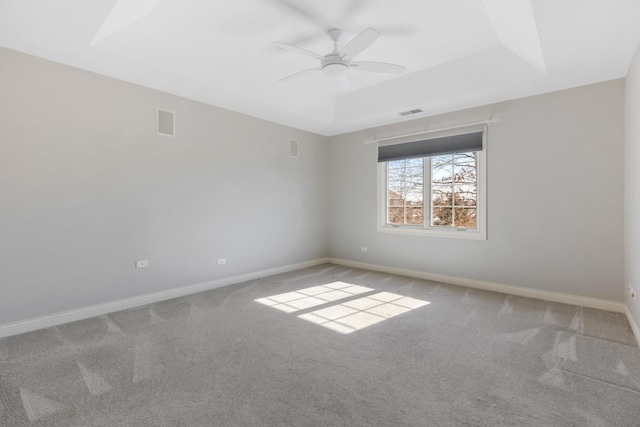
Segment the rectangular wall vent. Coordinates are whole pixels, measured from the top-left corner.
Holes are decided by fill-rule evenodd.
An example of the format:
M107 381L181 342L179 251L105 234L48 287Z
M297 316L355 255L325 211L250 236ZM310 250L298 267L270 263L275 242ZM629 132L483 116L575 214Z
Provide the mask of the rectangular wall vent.
M290 157L295 158L299 157L298 156L298 141L292 139L291 141L290 139L289 152Z
M399 113L400 116L406 116L421 113L424 111L420 109L412 109L414 110L410 110L402 112Z
M175 136L175 117L174 112L158 109L157 126L157 130L158 134L162 135L171 136Z

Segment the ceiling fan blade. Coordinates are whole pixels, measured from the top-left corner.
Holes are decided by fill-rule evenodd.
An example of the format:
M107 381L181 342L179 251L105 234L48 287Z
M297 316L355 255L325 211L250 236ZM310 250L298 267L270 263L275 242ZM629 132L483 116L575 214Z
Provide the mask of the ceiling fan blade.
M315 68L309 69L295 73L291 75L282 78L277 81L283 82L281 81L287 81L292 79L297 78L307 73L308 73L321 70L321 67L317 67Z
M386 25L382 24L380 25L376 25L376 28L380 33L385 35L385 37L390 36L407 36L414 35L420 32L420 27L404 24L398 24L396 25L392 24Z
M353 58L367 48L380 36L379 32L372 28L367 28L355 37L342 49L342 53L350 58Z
M351 68L362 71L371 72L393 74L401 74L405 71L406 67L399 65L380 62L363 61L359 62L351 62Z
M290 40L292 45L300 45L307 44L313 41L320 40L326 40L327 34L325 31L315 31L295 38Z
M321 55L306 49L286 43L282 42L274 42L273 44L283 49L298 53L307 56L312 57L316 59L322 60L325 58Z

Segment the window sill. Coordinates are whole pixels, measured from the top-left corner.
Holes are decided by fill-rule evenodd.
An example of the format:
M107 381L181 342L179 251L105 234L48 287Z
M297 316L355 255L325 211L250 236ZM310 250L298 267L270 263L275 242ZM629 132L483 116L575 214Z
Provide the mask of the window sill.
M408 235L427 237L435 237L474 240L487 240L486 234L476 230L468 230L464 231L452 230L443 230L427 229L420 227L403 227L383 226L379 226L377 231L380 233Z

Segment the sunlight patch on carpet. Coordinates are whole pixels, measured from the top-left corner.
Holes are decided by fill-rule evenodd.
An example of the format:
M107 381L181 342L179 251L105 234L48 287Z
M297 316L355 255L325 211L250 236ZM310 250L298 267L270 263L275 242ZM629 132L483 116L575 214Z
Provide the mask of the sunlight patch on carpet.
M299 318L343 334L348 334L410 311L430 304L430 302L388 292L381 292L355 299L350 298L364 293L375 292L372 288L340 282L327 284L257 299L256 302L287 313L293 313L323 305L334 304L316 310L298 315Z

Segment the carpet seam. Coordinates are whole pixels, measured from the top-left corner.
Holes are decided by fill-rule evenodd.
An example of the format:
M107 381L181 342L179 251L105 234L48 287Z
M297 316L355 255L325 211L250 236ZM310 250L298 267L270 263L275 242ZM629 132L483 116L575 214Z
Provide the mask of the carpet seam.
M630 391L636 394L640 395L640 390L636 390L629 387L624 386L605 380L593 377L583 374L571 371L561 367L557 367L557 369L570 374L588 379L594 381L606 384L622 389ZM634 383L635 383L635 380L631 379Z

